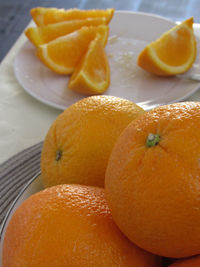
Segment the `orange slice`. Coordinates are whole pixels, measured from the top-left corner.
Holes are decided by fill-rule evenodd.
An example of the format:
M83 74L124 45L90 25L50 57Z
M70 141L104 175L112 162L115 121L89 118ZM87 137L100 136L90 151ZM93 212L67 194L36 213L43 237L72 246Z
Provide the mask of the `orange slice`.
M170 30L162 35L160 38L146 46L144 50L139 54L138 59L138 65L145 70L154 74L162 76L170 76L178 74L185 72L190 69L196 57L196 42L193 30L193 18L191 18L174 27Z
M97 36L90 44L87 52L82 58L70 79L68 85L69 88L80 93L88 95L100 94L104 92L108 88L110 81L110 72L108 60L103 46L101 41L101 37L98 33Z
M38 7L36 8L32 8L30 12L33 19L38 26L40 26L55 23L64 21L68 20L72 20L101 17L105 17L107 24L110 21L114 13L114 9L112 8L107 9L103 10L99 9L87 10L71 9L67 9L67 10L63 9L51 8Z
M47 43L59 37L70 33L74 31L79 29L84 26L97 26L102 24L106 24L106 19L102 17L103 18L89 18L82 20L74 20L56 23L54 24L50 24L46 26L36 27L31 27L26 30L25 33L29 40L36 46Z
M74 70L82 55L86 52L91 41L95 38L97 33L99 33L101 37L101 41L103 46L105 46L107 40L108 34L108 25L101 25L97 27L90 26L92 27L83 27L80 29L64 36L58 38L46 44L39 46L37 50L37 55L42 62L48 67L52 70L60 74L71 74Z

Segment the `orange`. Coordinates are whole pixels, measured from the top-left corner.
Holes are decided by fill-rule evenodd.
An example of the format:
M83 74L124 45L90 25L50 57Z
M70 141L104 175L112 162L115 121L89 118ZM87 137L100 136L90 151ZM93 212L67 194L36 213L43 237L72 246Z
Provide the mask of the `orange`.
M200 265L200 256L196 256L186 259L182 260L178 260L174 263L168 266L171 267L199 267Z
M81 266L94 267L108 267L115 266L126 267L130 266L145 267L159 267L159 257L153 255L137 247L128 240L119 230L116 226L113 221L105 199L104 189L86 186L76 185L59 185L37 193L28 198L17 210L13 216L8 226L5 237L3 248L3 267L15 267L19 266L28 267L57 267L64 266L77 267Z
M191 18L174 27L170 30L162 35L160 38L146 46L143 51L139 54L138 59L138 65L145 70L154 74L162 76L170 76L178 74L185 72L190 69L196 58L196 43L195 36L193 30L193 18Z
M101 25L96 27L90 26L92 27L83 27L80 29L64 36L58 38L52 41L47 44L44 44L38 47L37 51L37 55L42 62L48 67L55 72L62 74L71 74L74 70L80 59L82 55L86 52L91 41L95 38L98 32L101 36L101 40L103 45L105 45L107 41L108 33L108 26L104 25Z
M68 10L63 9L51 8L38 7L31 9L30 13L33 19L38 26L39 26L60 22L70 20L84 19L91 18L103 17L105 18L107 23L109 23L114 13L114 9L112 8L104 9L106 10L100 9L87 10L73 9L66 9Z
M120 98L112 96L105 96L93 96L85 98L72 105L59 115L50 128L47 134L43 145L41 159L41 168L43 180L45 186L50 186L58 184L70 183L92 185L103 187L105 172L107 166L108 158L116 140L126 126L133 120L143 113L143 109L130 101Z
M133 242L143 249L162 256L173 258L189 257L200 253L200 199L199 195L200 189L199 179L200 175L200 102L182 102L159 107L145 113L127 127L120 136L111 154L106 172L105 183L109 205L113 217L115 221L124 234Z
M59 37L70 33L74 31L79 29L84 26L97 26L101 24L105 24L106 22L105 18L101 17L103 18L90 18L83 20L76 20L66 21L39 27L30 27L26 29L25 33L29 40L36 46L44 44L49 42Z
M77 66L70 79L68 85L69 88L80 93L88 95L101 94L107 89L110 83L110 71L108 59L101 41L101 36L97 35L97 36L90 44L88 50L81 60Z

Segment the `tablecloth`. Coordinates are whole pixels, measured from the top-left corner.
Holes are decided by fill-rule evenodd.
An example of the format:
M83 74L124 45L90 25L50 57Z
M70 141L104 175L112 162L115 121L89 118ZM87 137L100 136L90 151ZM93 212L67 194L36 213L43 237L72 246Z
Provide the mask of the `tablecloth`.
M27 94L18 83L13 72L13 61L17 52L26 40L24 34L22 34L12 48L0 65L0 153L0 225L8 208L16 196L22 188L40 169L40 155L43 141L48 129L57 116L61 113L61 111L48 106L36 100ZM190 100L196 100L200 101L200 90L187 99ZM200 38L200 24L195 24L194 27L196 35Z
M0 65L0 153L0 164L15 154L43 140L50 125L61 112L61 111L50 107L36 100L26 93L16 80L13 68L13 62L16 54L27 39L23 33L22 34L4 59Z

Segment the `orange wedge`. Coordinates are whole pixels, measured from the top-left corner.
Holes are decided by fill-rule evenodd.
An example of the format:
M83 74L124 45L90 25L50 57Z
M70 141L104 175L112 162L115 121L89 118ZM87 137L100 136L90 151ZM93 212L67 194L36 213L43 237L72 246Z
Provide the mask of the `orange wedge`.
M49 44L40 45L37 50L37 55L42 62L48 67L52 70L60 74L71 74L74 70L82 55L86 52L91 41L95 38L97 33L99 33L101 37L101 42L104 47L106 43L108 36L108 25L101 25L97 27L90 26L92 27L83 27L80 29L64 36L58 38L48 43Z
M196 57L196 42L193 30L193 18L191 18L174 27L170 30L162 35L160 38L146 46L144 50L139 54L138 59L138 65L145 70L154 74L162 76L170 76L178 74L185 72L190 69Z
M106 20L103 16L102 18L87 18L83 20L73 20L56 23L54 24L50 24L46 26L36 27L31 27L26 30L25 33L29 40L36 46L44 44L49 42L59 37L70 33L74 31L79 29L84 26L97 26L102 24L106 24Z
M110 81L110 72L108 60L103 46L101 41L101 37L98 33L97 36L90 44L88 50L84 56L83 56L71 77L68 84L69 88L77 92L88 95L101 94L108 88Z
M112 8L107 9L103 10L99 9L88 10L72 9L66 9L68 10L63 9L51 8L38 7L36 8L32 8L30 12L33 19L38 26L40 26L55 23L64 21L69 20L77 20L89 18L105 17L107 24L110 21L114 13L114 9Z

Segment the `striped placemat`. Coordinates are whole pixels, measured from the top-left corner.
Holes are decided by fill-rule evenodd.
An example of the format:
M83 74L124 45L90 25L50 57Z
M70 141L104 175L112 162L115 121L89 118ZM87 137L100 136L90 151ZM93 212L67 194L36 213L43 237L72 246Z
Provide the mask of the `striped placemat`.
M40 171L40 159L42 144L42 142L30 147L15 155L0 165L0 226L4 218L8 209L17 196L21 190L30 179Z
M10 206L13 202L22 189L27 183L29 181L40 171L40 159L42 146L43 142L42 142L30 147L15 155L11 158L0 165L0 227L4 218ZM169 264L173 262L171 259L163 258L163 267L167 267Z

